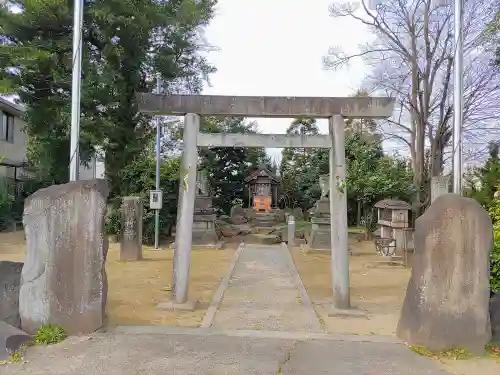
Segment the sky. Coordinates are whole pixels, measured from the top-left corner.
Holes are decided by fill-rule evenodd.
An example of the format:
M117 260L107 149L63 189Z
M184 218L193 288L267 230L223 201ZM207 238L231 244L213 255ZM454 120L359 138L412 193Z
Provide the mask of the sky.
M219 70L211 76L211 86L204 89L203 94L226 95L272 96L347 96L353 94L359 87L364 76L364 67L361 61L353 63L346 69L334 72L325 70L323 66L323 59L331 46L338 46L346 52L357 52L358 45L370 38L370 34L357 21L330 17L329 6L336 0L219 0L215 17L206 30L206 37L209 43L219 50L208 53L208 59ZM262 133L285 133L292 119L255 118ZM327 120L317 120L321 133L327 133ZM268 149L268 154L279 160L281 149Z

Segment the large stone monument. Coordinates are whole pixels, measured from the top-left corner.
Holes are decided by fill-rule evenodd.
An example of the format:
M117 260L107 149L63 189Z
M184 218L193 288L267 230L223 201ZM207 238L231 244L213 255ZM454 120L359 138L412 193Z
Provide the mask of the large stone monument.
M421 346L437 351L455 347L464 348L474 352L482 352L491 337L491 330L489 310L489 253L493 244L493 233L491 220L487 212L474 200L453 194L445 194L438 197L423 215L416 220L415 235L415 248L411 278L409 282L397 329L397 336L410 345Z
M198 171L197 175L196 194L194 205L194 211L192 237L192 244L195 246L216 246L219 240L215 228L215 223L216 217L212 202L212 198L209 192L205 171Z
M142 235L143 213L143 206L140 197L129 196L123 198L121 210L122 212L122 226L120 248L120 260L124 261L129 260L138 260L142 259Z
M310 237L308 241L308 250L321 250L330 251L331 247L331 232L330 215L329 184L329 175L322 175L319 180L319 184L321 188L321 197L316 203L311 213L311 230Z
M68 334L89 333L102 328L107 294L107 280L105 270L105 263L108 247L108 241L104 231L104 222L108 192L107 181L100 179L78 181L60 185L56 185L39 190L28 198L25 203L23 219L27 242L26 261L23 267L19 299L19 306L22 328L26 332L33 333L42 325L51 323L62 326Z

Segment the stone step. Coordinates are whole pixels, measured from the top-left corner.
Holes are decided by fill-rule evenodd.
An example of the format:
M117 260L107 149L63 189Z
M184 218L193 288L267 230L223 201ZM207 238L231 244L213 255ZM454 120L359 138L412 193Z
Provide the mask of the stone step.
M277 244L281 243L281 237L277 235L273 234L250 234L245 237L245 243L252 244L259 244L270 245Z
M252 222L252 226L255 227L272 227L277 225L277 222L275 221L267 221L257 220L253 220Z

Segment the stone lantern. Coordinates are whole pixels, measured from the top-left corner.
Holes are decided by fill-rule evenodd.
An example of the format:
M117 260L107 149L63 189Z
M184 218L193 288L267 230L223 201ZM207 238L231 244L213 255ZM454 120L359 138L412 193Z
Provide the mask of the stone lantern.
M404 249L405 235L405 231L409 226L409 212L411 208L410 204L404 201L391 199L385 199L378 202L373 206L377 209L377 223L380 227L380 232L379 251L384 255L390 256L394 255L394 252L399 252Z

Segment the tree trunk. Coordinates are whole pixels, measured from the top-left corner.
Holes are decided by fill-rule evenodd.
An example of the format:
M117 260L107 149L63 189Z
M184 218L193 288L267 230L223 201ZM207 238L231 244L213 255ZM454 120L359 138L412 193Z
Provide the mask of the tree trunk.
M362 205L361 201L357 200L357 210L356 223L356 227L358 228L360 227L361 217L361 213Z

